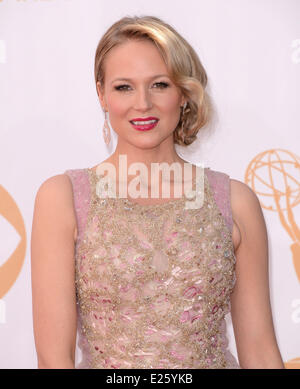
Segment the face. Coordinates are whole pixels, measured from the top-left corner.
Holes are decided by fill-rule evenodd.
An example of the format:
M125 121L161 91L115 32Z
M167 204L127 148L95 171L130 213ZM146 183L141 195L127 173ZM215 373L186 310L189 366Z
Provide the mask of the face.
M126 146L126 143L141 149L154 148L162 144L167 145L173 144L173 133L180 118L180 107L184 104L185 100L181 92L168 76L167 68L156 46L151 41L136 41L132 40L115 47L109 52L105 60L105 78L102 90L97 82L97 87L99 98L102 108L108 111L111 126L118 135L118 142ZM151 116L159 119L157 125L149 131L139 131L134 128L130 121L136 118L146 118Z

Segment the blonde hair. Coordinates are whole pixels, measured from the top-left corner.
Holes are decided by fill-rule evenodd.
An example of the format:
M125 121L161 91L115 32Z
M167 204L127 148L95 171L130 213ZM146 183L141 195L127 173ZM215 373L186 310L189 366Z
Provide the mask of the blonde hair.
M182 92L187 101L187 107L182 113L178 124L173 133L174 142L179 145L188 145L196 140L198 131L208 123L211 119L212 107L210 97L205 89L207 84L207 74L197 54L188 42L172 27L157 17L152 16L130 17L126 16L116 22L108 29L99 42L96 50L94 68L95 80L97 84L98 80L103 87L104 83L104 65L106 54L114 47L127 41L132 39L141 40L149 40L155 44L166 64L170 78L174 83Z

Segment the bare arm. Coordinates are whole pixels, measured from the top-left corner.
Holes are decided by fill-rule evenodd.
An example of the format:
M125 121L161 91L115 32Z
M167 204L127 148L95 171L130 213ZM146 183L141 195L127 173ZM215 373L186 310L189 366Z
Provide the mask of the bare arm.
M231 201L233 218L239 229L241 240L236 252L236 283L231 298L231 310L232 320L240 366L245 369L257 369L261 368L272 369L283 369L284 365L277 344L273 323L269 292L268 255L268 242L266 226L260 203L255 193L245 184L239 181L231 179Z
M33 318L34 333L38 362L38 368L74 368L76 337L76 304L75 281L74 246L74 232L76 228L76 221L73 208L73 197L71 180L65 175L61 174L50 178L43 183L39 189L36 196L33 219L31 241L31 263Z

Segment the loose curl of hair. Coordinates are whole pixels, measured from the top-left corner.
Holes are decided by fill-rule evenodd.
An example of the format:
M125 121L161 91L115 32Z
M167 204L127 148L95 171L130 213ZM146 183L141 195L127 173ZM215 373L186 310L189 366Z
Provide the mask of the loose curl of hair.
M155 44L161 55L167 67L168 73L171 79L174 83L180 89L187 101L186 109L182 111L178 124L173 133L174 142L179 145L184 146L191 144L196 140L198 131L208 123L211 119L212 107L210 96L205 89L207 84L207 74L196 52L191 46L174 28L157 17L151 16L136 16L132 17L126 16L116 22L108 29L99 42L96 50L94 68L95 79L96 85L99 80L101 86L104 86L104 66L106 54L114 47L133 39L138 40L148 40Z

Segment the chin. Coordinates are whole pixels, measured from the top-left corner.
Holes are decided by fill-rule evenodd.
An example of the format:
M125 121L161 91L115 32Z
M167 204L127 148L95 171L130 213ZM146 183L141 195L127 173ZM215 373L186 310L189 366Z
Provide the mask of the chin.
M142 139L130 139L129 143L137 148L144 149L151 149L159 146L167 139L165 138L159 138L154 136L152 137L145 137Z

